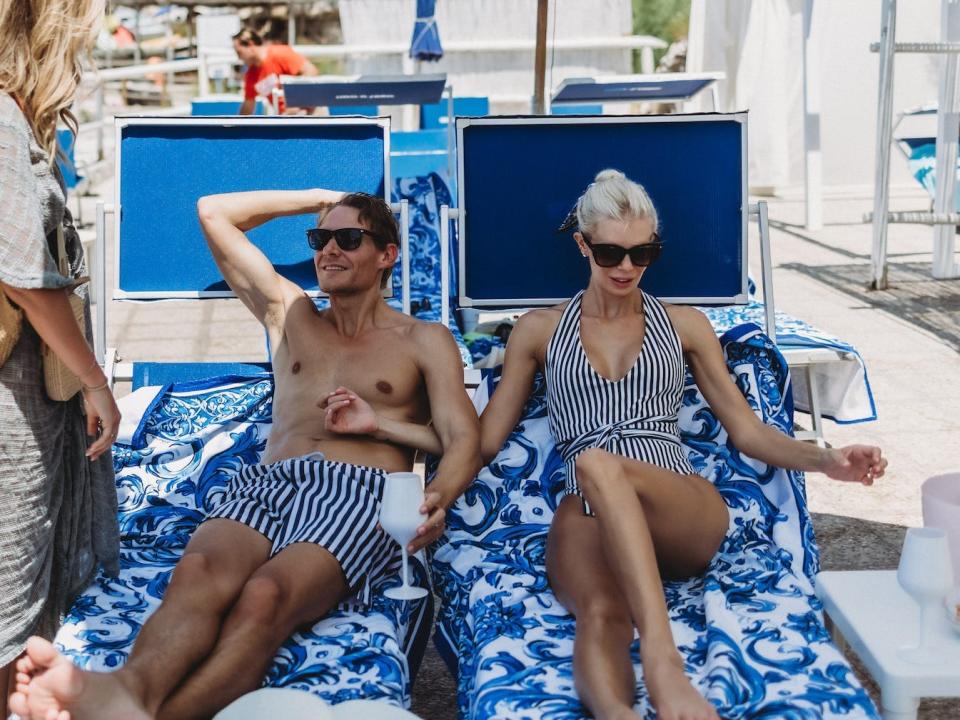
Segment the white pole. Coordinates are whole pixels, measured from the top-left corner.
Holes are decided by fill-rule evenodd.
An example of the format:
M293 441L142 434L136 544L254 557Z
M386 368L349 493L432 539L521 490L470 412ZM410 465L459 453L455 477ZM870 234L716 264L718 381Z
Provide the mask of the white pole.
M955 197L958 138L960 130L960 99L957 86L959 57L955 54L944 54L941 59L936 150L936 185L934 203L934 213L950 213L955 211ZM935 279L948 279L957 277L958 269L954 263L955 226L942 224L934 226L932 274ZM960 39L960 0L943 0L941 7L941 29L940 38L942 42L951 42Z
M113 205L100 202L96 203L96 231L92 259L93 281L91 285L92 300L95 306L94 341L94 350L97 361L102 367L106 354L106 305L107 301L106 282L106 214L113 212Z
M653 48L647 46L640 49L641 72L645 74L649 74L655 71Z
M892 89L894 78L894 50L896 23L896 0L883 0L879 49L879 91L878 95L874 205L873 212L873 232L871 257L872 269L872 288L880 290L887 288L887 269L886 265L889 193L890 150L892 127Z
M820 34L818 26L814 21L815 9L815 0L804 0L803 11L803 67L804 141L805 200L805 226L807 230L819 230L823 227L822 212L822 178L820 128Z

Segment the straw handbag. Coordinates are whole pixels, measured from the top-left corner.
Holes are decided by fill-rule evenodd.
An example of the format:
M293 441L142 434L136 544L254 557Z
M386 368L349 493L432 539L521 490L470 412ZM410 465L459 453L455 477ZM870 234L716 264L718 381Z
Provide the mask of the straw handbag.
M12 352L20 337L22 317L22 311L11 303L2 289L0 289L0 367L4 364Z
M71 400L82 388L82 382L44 342L42 348L42 355L45 387L49 398L56 401ZM82 334L86 337L86 320L84 299L71 292L68 295L71 308ZM57 230L58 248L58 267L61 275L69 277L70 273L69 263L66 252L63 226L59 225ZM70 287L72 289L89 281L89 276L76 279Z

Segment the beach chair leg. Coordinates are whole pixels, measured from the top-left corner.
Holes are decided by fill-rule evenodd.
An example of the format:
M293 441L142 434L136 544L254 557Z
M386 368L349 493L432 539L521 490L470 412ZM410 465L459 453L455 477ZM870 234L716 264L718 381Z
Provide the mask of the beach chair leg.
M919 706L919 699L912 697L905 697L899 693L895 692L889 692L881 687L881 713L884 720L916 720Z
M825 625L831 636L832 640L842 654L847 655L848 644L834 622L832 620L829 615L825 615Z
M804 370L807 383L809 407L811 416L812 434L812 438L818 446L825 447L825 441L823 435L823 428L819 392L816 376L814 371L812 365L807 365Z

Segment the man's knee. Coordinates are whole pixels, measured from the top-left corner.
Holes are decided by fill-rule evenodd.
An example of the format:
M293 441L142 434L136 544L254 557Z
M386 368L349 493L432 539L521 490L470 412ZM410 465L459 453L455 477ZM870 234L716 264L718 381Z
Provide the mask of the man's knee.
M236 599L235 583L231 582L224 571L216 566L211 557L201 552L187 552L181 558L174 570L168 594L174 592L181 596L190 595L201 598L205 606L211 609L221 611Z
M267 575L261 575L252 578L245 584L238 600L231 613L231 622L247 627L272 628L280 618L284 615L283 611L286 594L282 585L274 578Z

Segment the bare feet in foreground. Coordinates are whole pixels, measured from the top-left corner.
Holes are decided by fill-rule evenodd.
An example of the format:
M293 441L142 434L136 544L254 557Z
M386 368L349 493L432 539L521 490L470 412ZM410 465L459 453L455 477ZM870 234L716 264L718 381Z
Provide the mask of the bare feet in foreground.
M682 661L674 650L673 655L652 653L658 657L655 659L642 657L642 662L644 679L652 704L656 710L658 720L720 720L715 707L710 703L693 687L683 671Z
M95 673L81 670L72 664L69 659L59 654L51 643L35 636L28 641L26 654L16 663L16 691L10 698L10 709L25 720L150 720L150 716L124 683L119 673Z

